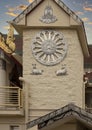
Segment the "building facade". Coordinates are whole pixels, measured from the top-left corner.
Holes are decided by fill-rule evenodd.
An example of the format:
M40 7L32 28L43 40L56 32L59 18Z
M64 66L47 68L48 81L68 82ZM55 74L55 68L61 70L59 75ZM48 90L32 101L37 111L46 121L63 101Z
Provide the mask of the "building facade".
M1 42L2 44L0 52L0 86L1 91L0 104L0 128L10 130L33 130L42 129L54 130L58 129L63 130L92 130L92 114L90 113L92 108L91 101L92 103L91 94L92 96L91 89L91 78L91 72L92 60L89 52L92 48L88 48L87 42L84 25L81 19L65 5L62 1L58 0L34 0L21 14L12 21L10 23L18 32L20 36L15 36L15 47L14 44L14 40L12 28L11 28L7 37L1 35ZM5 43L3 39L7 39ZM2 46L4 42L5 47ZM90 67L90 72L88 71Z

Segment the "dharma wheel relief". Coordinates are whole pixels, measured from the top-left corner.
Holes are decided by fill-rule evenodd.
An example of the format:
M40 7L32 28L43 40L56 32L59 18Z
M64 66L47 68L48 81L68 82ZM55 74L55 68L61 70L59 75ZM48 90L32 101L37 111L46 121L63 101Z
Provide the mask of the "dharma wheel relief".
M44 30L38 33L37 34L33 40L32 43L32 52L35 59L42 64L46 66L52 66L57 64L61 62L65 57L67 53L67 44L65 40L64 41L64 37L63 34L53 30Z

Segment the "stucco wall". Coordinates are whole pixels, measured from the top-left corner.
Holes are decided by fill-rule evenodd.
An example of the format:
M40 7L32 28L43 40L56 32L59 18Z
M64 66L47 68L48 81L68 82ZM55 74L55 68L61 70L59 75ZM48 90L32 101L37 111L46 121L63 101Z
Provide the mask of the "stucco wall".
M14 118L13 116L9 117L8 116L6 117L7 116L2 117L4 116L0 117L0 129L3 130L12 130L10 129L12 125L13 126L19 126L19 130L25 130L25 127L24 118L15 116Z
M55 109L56 109L60 108L67 104L72 102L73 103L81 107L83 107L83 98L82 100L83 94L82 92L83 88L83 56L82 51L76 30L72 30L66 29L68 30L60 29L55 30L63 33L65 39L66 39L68 46L68 50L67 55L63 61L61 63L54 66L45 66L36 61L32 54L31 48L32 40L39 31L41 31L41 29L27 29L29 30L24 30L23 37L23 75L26 80L25 85L26 88L26 83L29 82L28 90L29 96L29 110L30 108L29 115L34 117L33 118L33 119L45 114ZM63 76L56 76L55 71L59 69L60 69L62 64L65 64L67 69L67 75ZM31 75L32 68L32 64L36 64L38 69L44 70L44 71L42 75Z
M58 130L56 129L61 130L77 130L77 128L76 124L70 123L72 124L67 123L67 124L54 128L53 130Z
M26 21L27 26L33 26L31 27L35 26L35 27L40 25L41 26L47 27L45 26L47 26L47 24L40 21L40 18L44 15L44 11L47 5L48 5L48 1L44 0L46 1L44 1L38 6L36 7L38 8L34 8L36 9L31 11L31 16L30 13L27 15L26 19L27 23ZM51 26L55 26L53 27L57 26L55 27L60 26L69 26L70 24L70 19L69 15L62 10L54 1L50 0L49 1L49 6L50 4L53 10L53 14L57 19L57 21L50 24L48 24L48 27Z

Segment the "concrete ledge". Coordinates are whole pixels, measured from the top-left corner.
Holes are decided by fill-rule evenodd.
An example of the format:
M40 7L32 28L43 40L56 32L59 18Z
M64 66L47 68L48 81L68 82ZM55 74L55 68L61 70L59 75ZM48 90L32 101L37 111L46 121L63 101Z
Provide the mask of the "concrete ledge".
M18 109L20 110L12 109L9 108L5 110L0 110L0 116L7 116L5 115L10 116L15 116L13 115L17 116L15 115L19 116L17 115L22 116L24 116L24 109Z

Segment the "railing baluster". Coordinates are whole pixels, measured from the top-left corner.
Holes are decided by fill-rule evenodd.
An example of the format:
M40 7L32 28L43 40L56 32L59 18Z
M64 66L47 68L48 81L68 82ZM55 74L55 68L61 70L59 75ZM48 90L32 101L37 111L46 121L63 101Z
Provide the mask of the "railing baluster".
M19 96L18 97L18 101L19 107L20 109L20 87L18 90L18 94Z
M11 87L5 86L7 87L0 87L0 107L4 109L5 108L9 108L7 107L12 108L17 108L18 109L19 107L19 110L22 106L22 89L18 87ZM3 99L5 100L2 100Z

